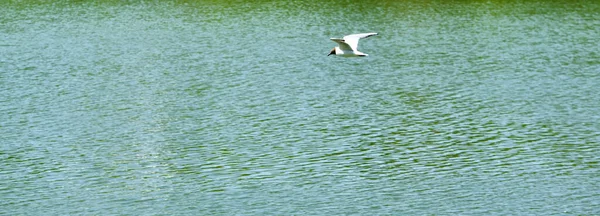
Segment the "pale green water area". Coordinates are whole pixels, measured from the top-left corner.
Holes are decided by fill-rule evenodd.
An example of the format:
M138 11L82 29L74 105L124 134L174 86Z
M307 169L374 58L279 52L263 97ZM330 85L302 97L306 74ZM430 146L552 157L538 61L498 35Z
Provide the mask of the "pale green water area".
M60 1L5 0L0 2L0 215L600 215L600 1L154 1ZM336 44L328 38L363 32L376 32L380 35L361 40L359 49L371 56L360 59L326 56Z

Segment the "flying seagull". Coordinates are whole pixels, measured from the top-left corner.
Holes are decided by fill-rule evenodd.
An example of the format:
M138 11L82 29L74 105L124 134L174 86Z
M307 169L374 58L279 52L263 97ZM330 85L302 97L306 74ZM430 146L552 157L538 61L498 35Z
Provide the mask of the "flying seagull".
M345 36L341 39L337 38L329 38L333 41L336 42L339 46L333 48L328 55L337 55L345 57L358 57L356 56L365 57L369 55L364 53L357 50L359 39L368 37L379 34L375 33L360 33L358 34L353 34Z

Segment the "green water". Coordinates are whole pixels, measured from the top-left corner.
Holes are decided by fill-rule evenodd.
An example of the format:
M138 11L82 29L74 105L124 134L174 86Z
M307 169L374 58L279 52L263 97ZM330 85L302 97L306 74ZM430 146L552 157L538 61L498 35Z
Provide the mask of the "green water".
M0 215L596 215L600 214L600 5L595 1L151 1L8 1L0 2ZM380 35L361 40L359 49L370 56L365 58L343 58L326 55L335 44L328 38L363 32L376 32Z

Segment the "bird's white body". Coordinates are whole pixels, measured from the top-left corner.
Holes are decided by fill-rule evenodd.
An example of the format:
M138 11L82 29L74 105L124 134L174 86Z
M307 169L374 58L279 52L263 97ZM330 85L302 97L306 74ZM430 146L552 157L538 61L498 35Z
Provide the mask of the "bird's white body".
M371 37L369 36L377 35L377 33L362 33L358 34L353 34L345 36L341 39L337 38L329 38L338 44L338 46L333 48L329 54L330 55L334 54L334 55L346 57L365 57L369 55L364 53L357 50L359 39L364 38Z

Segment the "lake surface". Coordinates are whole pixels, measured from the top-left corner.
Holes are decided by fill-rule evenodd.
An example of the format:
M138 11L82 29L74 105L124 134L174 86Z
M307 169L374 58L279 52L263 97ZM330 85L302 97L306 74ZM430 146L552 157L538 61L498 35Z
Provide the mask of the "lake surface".
M0 3L0 215L498 215L599 215L600 209L600 1L312 1L62 1L10 0ZM363 32L376 32L380 35L361 40L359 49L371 56L362 59L326 56L336 44L328 38Z

